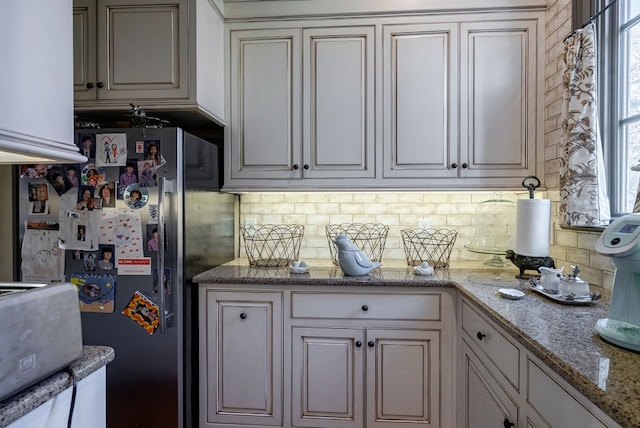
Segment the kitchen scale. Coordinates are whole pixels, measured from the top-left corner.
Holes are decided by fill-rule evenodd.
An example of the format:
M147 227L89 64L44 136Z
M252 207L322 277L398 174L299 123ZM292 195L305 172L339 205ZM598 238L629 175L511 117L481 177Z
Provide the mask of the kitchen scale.
M595 247L596 251L610 258L616 268L609 312L609 317L598 320L596 324L596 330L603 339L625 348L640 351L640 213L634 213L620 218L611 223L600 236L596 242Z

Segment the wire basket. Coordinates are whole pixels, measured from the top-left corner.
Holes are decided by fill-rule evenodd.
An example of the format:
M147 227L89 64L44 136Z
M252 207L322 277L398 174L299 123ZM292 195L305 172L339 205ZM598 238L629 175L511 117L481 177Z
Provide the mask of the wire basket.
M449 267L450 255L454 246L458 233L456 230L443 229L429 229L419 228L413 229L401 230L405 253L408 266L418 266L425 262L435 268L445 268Z
M369 223L365 224L355 223L345 223L339 224L327 225L325 228L332 260L334 266L339 266L337 255L337 250L333 241L339 234L345 234L349 237L353 244L365 253L371 261L377 262L381 262L381 260L385 245L389 227L385 225Z
M298 259L302 239L304 232L304 225L267 224L256 226L252 225L248 226L241 226L241 230L245 246L245 250L251 266L264 267L279 267L288 266L294 261Z

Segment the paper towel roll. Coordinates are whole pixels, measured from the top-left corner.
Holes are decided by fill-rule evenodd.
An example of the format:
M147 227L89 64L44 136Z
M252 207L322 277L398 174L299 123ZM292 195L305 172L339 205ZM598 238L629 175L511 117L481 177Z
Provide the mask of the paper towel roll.
M549 256L549 246L551 205L551 201L547 199L519 199L517 202L516 240L514 252L519 255L538 257L545 257Z

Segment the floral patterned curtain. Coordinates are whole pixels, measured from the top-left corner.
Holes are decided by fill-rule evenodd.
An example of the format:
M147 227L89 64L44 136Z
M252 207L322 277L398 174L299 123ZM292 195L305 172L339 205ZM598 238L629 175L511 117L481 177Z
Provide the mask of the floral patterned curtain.
M562 224L570 226L596 226L609 224L610 216L609 200L606 192L605 173L598 121L597 90L596 84L597 80L596 36L595 25L592 23L565 39L564 56L562 138L563 154L560 167L560 200L559 213Z

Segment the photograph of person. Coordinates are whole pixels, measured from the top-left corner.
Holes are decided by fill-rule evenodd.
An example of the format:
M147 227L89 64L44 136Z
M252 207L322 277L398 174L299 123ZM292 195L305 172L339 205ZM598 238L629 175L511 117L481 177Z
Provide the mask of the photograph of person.
M138 303L131 313L138 315L143 318L144 321L150 324L154 322L158 317L158 313L151 308L141 303Z
M48 201L48 184L44 182L43 182L36 184L36 199L40 201Z
M29 190L29 201L36 201L37 199L37 186L33 184L29 184L28 186Z
M114 263L115 261L113 257L114 255L114 245L100 245L100 257L97 264L99 269L104 270L110 270L114 269Z
M136 184L138 180L137 176L137 172L136 163L132 161L128 161L124 167L120 167L120 172L118 184L118 198L122 199L124 190L127 186L132 184Z
M29 214L34 215L39 215L48 214L49 210L48 201L34 200L36 201L31 202L31 204Z
M29 213L34 215L45 214L49 214L48 195L48 184L45 182L34 184L29 184L29 199L31 202Z
M85 271L94 271L96 270L95 263L95 254L92 252L87 252L85 255L84 267Z
M159 140L150 140L145 142L145 153L144 160L153 160L156 167L162 163L161 159L160 150L160 144Z
M130 199L128 203L129 206L133 208L141 208L143 205L142 197L142 193L139 189L134 189L130 191Z
M158 228L156 224L147 225L147 252L157 252L159 243Z
M45 164L25 164L20 166L20 178L41 178L46 176L49 165Z
M95 188L92 186L80 186L78 193L78 199L76 207L77 210L85 210L83 209L92 210L95 208L94 194Z
M63 168L59 166L52 166L48 171L46 178L51 184L58 195L61 195L65 193L74 186L67 180L66 174Z
M72 187L77 188L79 185L79 183L77 171L77 167L74 165L68 165L66 169L66 177L69 182L72 186Z
M84 225L78 225L77 228L77 240L80 241L85 241L86 239L86 226Z
M139 183L141 187L152 187L157 186L156 178L155 165L153 161L139 161L138 164L139 179Z
M100 287L96 284L92 283L86 283L86 284L82 286L82 293L87 297L91 299L95 299L99 297L101 295L102 291Z
M115 208L116 196L116 192L115 188L116 186L115 182L108 182L99 187L98 196L100 200L100 204L101 208Z
M78 145L80 149L81 154L82 154L88 158L94 158L95 154L94 135L89 134L85 134L80 136L80 140Z

